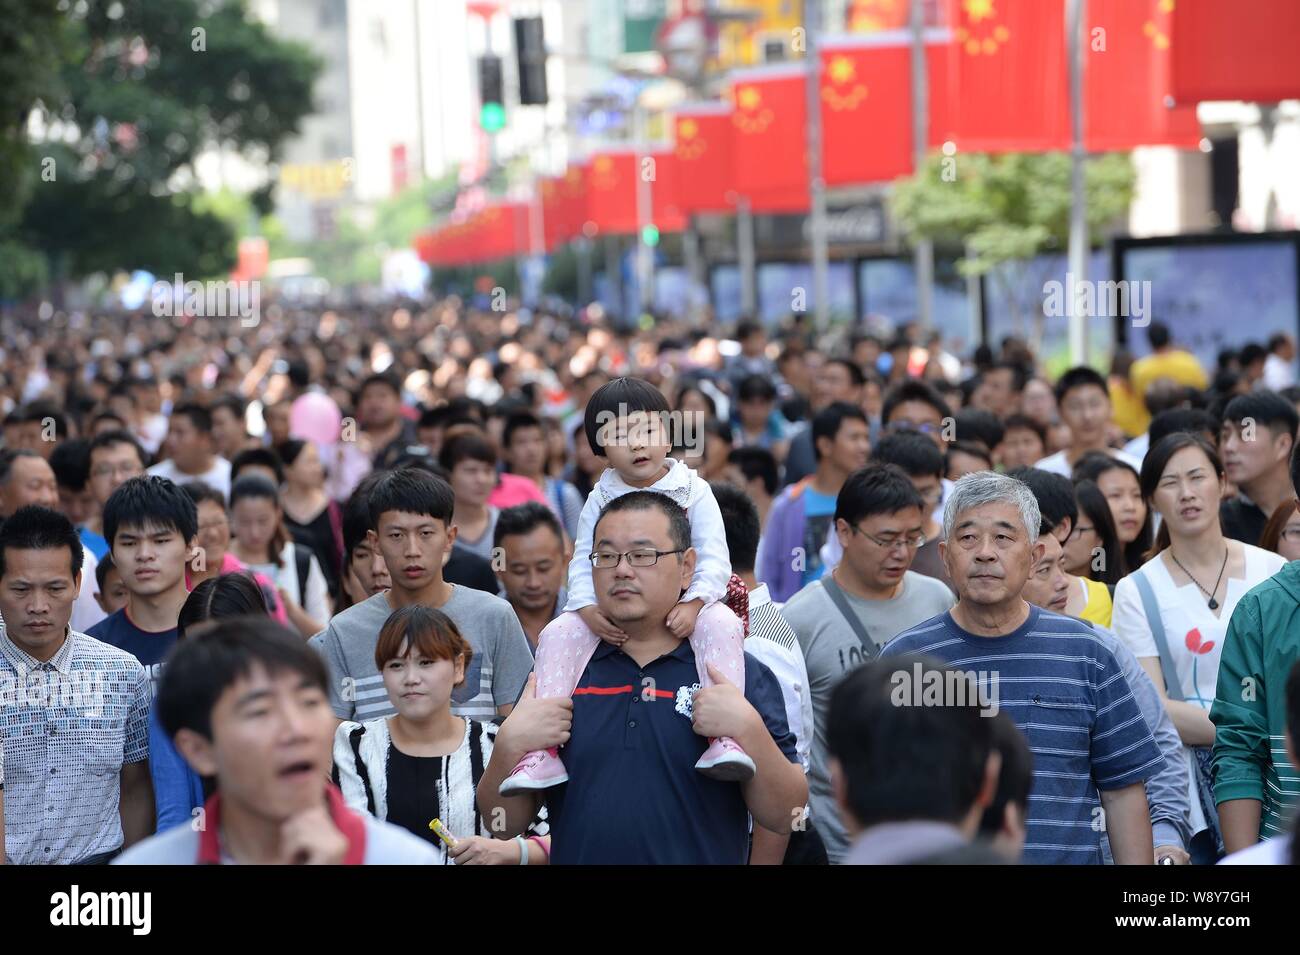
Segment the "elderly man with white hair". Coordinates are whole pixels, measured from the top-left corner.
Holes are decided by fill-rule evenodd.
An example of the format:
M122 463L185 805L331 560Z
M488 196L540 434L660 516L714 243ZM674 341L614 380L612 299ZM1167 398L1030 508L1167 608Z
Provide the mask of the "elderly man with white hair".
M1004 475L978 471L957 481L945 507L940 553L959 596L956 606L898 635L882 652L882 656L925 653L976 677L989 712L1005 710L1027 738L1034 757L1034 780L1028 803L1024 862L1100 864L1100 836L1106 831L1116 863L1153 864L1154 856L1152 833L1143 781L1160 769L1163 758L1114 658L1086 623L1028 604L1021 594L1031 570L1043 557L1040 507L1026 484Z

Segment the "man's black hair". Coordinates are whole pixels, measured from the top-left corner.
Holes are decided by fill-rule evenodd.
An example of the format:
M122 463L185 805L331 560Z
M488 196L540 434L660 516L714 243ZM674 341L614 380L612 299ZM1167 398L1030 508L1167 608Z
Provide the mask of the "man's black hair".
M825 366L834 365L839 365L845 368L849 375L852 387L859 388L863 386L866 380L862 369L857 363L846 357L832 357L825 362Z
M865 518L879 514L891 514L914 507L925 513L924 501L903 469L893 464L870 464L850 474L837 496L834 520L842 519L854 527Z
M815 460L820 461L822 455L818 441L824 437L834 441L843 423L847 420L856 420L868 425L866 415L859 406L846 402L834 402L814 415L811 433Z
M774 402L778 396L777 389L769 377L761 375L750 375L740 381L737 391L736 400L741 403L755 401Z
M981 377L993 371L1006 370L1011 372L1012 382L1012 390L1017 393L1022 392L1030 376L1024 365L1017 361L1001 360L981 372Z
M502 445L505 449L510 447L515 433L519 430L527 428L536 428L542 431L545 439L545 428L541 419L530 411L516 411L506 418L502 433Z
M945 473L945 457L931 439L917 432L903 431L886 435L874 447L871 456L872 463L896 465L911 477L943 477Z
M67 417L61 408L45 400L36 400L25 405L18 411L21 418L24 422L43 424L48 419L54 423L54 436L56 440L62 440L68 436L68 424Z
M456 466L465 461L475 461L495 467L498 461L496 450L492 443L485 435L477 433L466 433L457 435L444 443L440 449L438 463L449 473L453 472Z
M1168 345L1171 340L1170 332L1168 326L1163 322L1157 320L1151 322L1147 329L1147 338L1153 350L1162 348Z
M989 453L1001 443L1005 434L1005 427L995 414L989 411L973 408L963 408L954 414L954 438L958 441L972 441L982 444Z
M188 418L195 429L202 433L210 434L212 430L212 423L211 414L208 408L196 402L190 401L175 406L171 413L171 418L182 416Z
M499 512L493 535L493 546L499 547L506 536L514 535L526 535L541 527L547 527L555 534L562 547L565 538L563 530L558 519L552 510L546 505L536 501L528 501L517 505L503 509Z
M1067 394L1072 390L1086 386L1097 386L1109 399L1109 390L1105 378L1093 368L1086 366L1078 366L1065 371L1058 380L1055 389L1055 394L1058 405L1062 403Z
M960 453L979 458L986 462L990 470L993 465L992 454L982 441L958 440L949 444L945 458L945 466L950 463L954 454Z
M668 517L670 539L673 549L685 550L691 547L691 531L689 519L685 510L671 498L664 494L646 490L637 490L615 498L600 511L593 528L593 542L599 539L597 533L600 522L609 514L627 511L658 511Z
M992 838L1001 831L1007 805L1013 804L1019 807L1022 820L1026 815L1027 803L1033 780L1033 756L1023 733L1006 712L1002 711L988 721L992 724L992 748L1001 755L999 776L994 799L981 818L978 834Z
M761 532L759 516L755 505L745 492L731 482L710 482L710 487L717 502L722 516L732 571L738 573L748 573L754 570L759 539Z
M98 560L95 572L97 592L104 595L106 589L106 583L108 574L114 569L115 565L112 559L112 555L111 550L106 552L104 556Z
M374 486L369 496L369 530L377 530L380 518L386 512L408 513L430 517L451 526L455 500L450 484L422 468L408 467L387 472Z
M1224 421L1239 425L1248 418L1266 426L1276 435L1289 434L1294 438L1300 425L1300 418L1293 403L1273 391L1255 391L1231 398L1224 410Z
M1046 429L1037 421L1024 414L1016 413L1007 416L1002 423L1004 440L1008 431L1015 429L1032 430L1046 446Z
M0 451L0 486L7 485L16 461L22 458L42 458L37 452L24 448L7 448Z
M197 509L192 499L175 483L167 478L156 475L141 475L129 479L115 489L104 505L102 517L103 534L111 550L119 529L128 527L143 530L147 528L174 530L187 543L197 535Z
M212 714L223 694L242 679L249 678L258 667L275 677L287 672L302 677L302 684L328 694L329 677L321 657L305 643L300 635L267 617L249 616L220 620L191 638L178 641L168 655L155 701L160 722L170 737L174 737L182 729L188 729L207 739L212 740Z
M84 551L76 529L68 518L60 512L42 506L30 505L18 509L15 513L0 523L0 579L5 575L7 550L53 550L67 546L70 556L71 577L75 577L83 569Z
M99 434L91 440L87 454L87 463L89 467L94 451L123 444L129 445L135 449L142 469L146 466L149 456L137 438L126 429L117 429Z
M1157 443L1161 439L1169 434L1178 432L1197 433L1205 433L1215 436L1217 441L1218 427L1213 415L1203 409L1191 408L1177 408L1160 413L1152 418L1148 431L1149 447Z
M399 380L394 374L387 372L370 374L362 381L356 392L355 400L358 404L362 395L369 386L376 384L381 385L391 390L401 400L401 384Z
M1240 366L1244 369L1255 363L1266 359L1267 353L1261 345L1255 342L1247 343L1240 351L1239 356Z
M237 394L225 393L213 400L209 407L210 412L214 412L221 407L230 411L233 417L242 424L245 420L247 406L245 401Z
M890 388L883 398L881 419L883 423L888 424L894 410L901 404L908 402L917 402L927 404L936 410L942 418L952 417L951 408L934 387L923 381L915 379L907 379Z
M738 321L734 335L736 341L743 342L756 333L763 331L763 326L757 321L751 318L743 318Z
M1008 476L1019 480L1028 486L1039 503L1041 515L1055 529L1068 517L1072 529L1078 522L1078 510L1073 485L1070 479L1058 474L1038 468L1022 467L1008 472Z
M852 670L833 691L827 717L827 752L840 764L848 810L861 827L910 820L933 820L956 824L967 816L980 794L993 741L993 720L984 717L975 691L961 686L961 697L945 698L944 705L917 705L924 685L934 681L946 689L958 689L958 681L970 680L965 674L954 674L934 658L906 654L871 662ZM901 692L906 696L902 706L894 699ZM923 686L914 686L919 676Z
M350 561L354 550L366 541L367 531L371 528L369 509L369 496L375 485L388 471L372 471L358 483L342 507L341 525L344 546L343 555L345 564Z
M664 415L670 411L667 401L660 390L643 379L631 377L621 377L609 381L596 390L587 404L584 414L584 428L590 448L597 457L606 457L600 432L607 423L618 421L621 415L639 412Z
M268 448L255 447L245 449L237 453L231 461L231 470L230 474L232 482L237 479L241 470L249 466L258 466L268 468L273 471L277 485L284 482L284 466L278 454Z
M779 468L774 455L770 450L759 447L733 448L729 453L728 461L740 469L747 481L757 478L761 480L767 494L774 495L779 487Z
M57 484L75 493L84 492L89 476L89 455L90 441L85 438L75 438L62 441L55 446L50 455L49 463L55 475Z

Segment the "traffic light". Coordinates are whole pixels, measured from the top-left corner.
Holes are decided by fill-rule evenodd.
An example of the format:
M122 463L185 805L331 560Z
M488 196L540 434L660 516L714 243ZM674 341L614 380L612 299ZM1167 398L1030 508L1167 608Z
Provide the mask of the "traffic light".
M478 64L481 111L480 116L480 125L487 132L498 132L505 124L505 117L502 62L501 58L491 53L479 58Z
M645 245L653 248L658 245L660 238L660 231L656 225L649 224L641 228L641 237L642 241Z
M545 105L548 99L543 21L540 16L514 19L514 26L517 64L521 105Z

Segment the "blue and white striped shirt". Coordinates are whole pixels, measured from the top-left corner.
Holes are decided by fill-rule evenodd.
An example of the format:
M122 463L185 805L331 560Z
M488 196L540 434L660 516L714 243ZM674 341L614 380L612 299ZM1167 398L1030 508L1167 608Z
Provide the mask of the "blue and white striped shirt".
M949 611L900 634L882 650L882 657L907 653L932 655L954 669L974 673L983 698L1003 709L1025 735L1033 755L1033 784L1029 798L1024 862L1038 864L1101 864L1100 838L1105 826L1098 790L1118 789L1144 780L1160 769L1164 759L1113 655L1085 622L1032 607L1024 625L1001 637L979 637L960 628Z

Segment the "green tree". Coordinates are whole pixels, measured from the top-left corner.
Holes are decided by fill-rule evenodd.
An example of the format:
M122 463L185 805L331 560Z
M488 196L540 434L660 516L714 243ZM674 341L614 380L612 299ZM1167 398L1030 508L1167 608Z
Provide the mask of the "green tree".
M312 87L321 64L305 46L277 39L249 15L244 0L216 4L185 0L35 0L41 11L57 10L57 20L49 20L58 52L56 77L25 86L13 105L22 117L39 107L41 133L26 147L37 168L21 216L8 231L0 220L0 242L38 250L49 259L51 278L60 282L101 271L142 268L164 275L179 271L197 278L218 275L235 263L235 232L226 220L200 203L193 163L202 152L217 147L259 165L273 163L312 106ZM265 212L269 190L254 198ZM12 148L12 130L0 129ZM22 6L21 0L0 0L2 4Z
M1007 301L1017 302L1013 291L1024 286L1031 259L1040 253L1067 249L1071 198L1071 158L1064 153L1014 154L933 156L918 173L895 184L892 197L892 213L910 240L924 238L960 254L958 269L965 275L988 275L1007 292ZM1089 158L1085 165L1085 188L1090 244L1096 247L1127 213L1133 195L1135 176L1129 154L1111 153ZM1034 317L1031 343L1041 344L1043 316L1040 309ZM1017 329L1024 329L1024 314L1013 315Z

